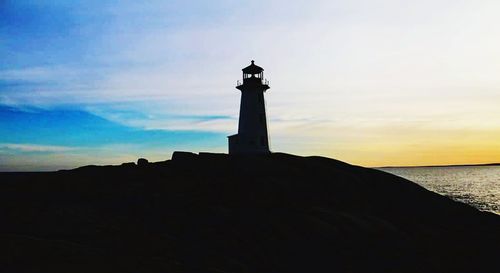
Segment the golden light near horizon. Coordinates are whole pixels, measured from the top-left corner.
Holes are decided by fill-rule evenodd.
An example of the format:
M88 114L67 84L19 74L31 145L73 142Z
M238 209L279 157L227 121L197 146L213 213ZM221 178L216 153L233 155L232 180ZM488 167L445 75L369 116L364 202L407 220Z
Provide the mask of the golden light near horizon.
M323 131L323 135L316 137L317 141L308 141L303 150L297 149L297 153L305 155L321 155L334 158L342 158L342 160L353 164L372 167L391 166L415 166L495 163L499 162L500 146L500 130L494 131L485 130L480 132L467 130L423 132L419 134L418 130L409 130L405 133L397 133L397 127L380 131L360 130L356 131L357 135L343 138L334 136L335 132ZM322 144L328 142L324 139L330 139L332 144Z

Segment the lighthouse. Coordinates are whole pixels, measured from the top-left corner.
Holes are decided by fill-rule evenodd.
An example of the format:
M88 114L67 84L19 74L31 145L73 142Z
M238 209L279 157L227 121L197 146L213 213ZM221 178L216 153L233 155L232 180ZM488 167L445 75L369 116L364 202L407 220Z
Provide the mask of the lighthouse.
M229 154L270 154L266 114L264 95L265 91L269 89L268 81L264 79L263 74L264 69L254 64L253 59L250 65L242 69L243 73L243 78L242 82L238 81L236 88L241 91L240 111L238 129L238 133L228 137L229 150Z

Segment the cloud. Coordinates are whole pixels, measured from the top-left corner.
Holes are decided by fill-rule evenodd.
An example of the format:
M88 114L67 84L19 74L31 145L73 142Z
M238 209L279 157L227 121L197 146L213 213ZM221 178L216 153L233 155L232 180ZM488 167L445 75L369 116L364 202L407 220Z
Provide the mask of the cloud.
M46 145L28 144L24 144L4 143L0 143L0 150L9 150L23 152L45 153L49 152L50 153L58 153L72 151L79 149L75 147L59 146Z
M0 70L0 81L16 81L39 82L61 80L67 79L69 77L73 78L77 75L76 71L71 70L60 66L37 66L33 67L29 67L16 69L10 69Z
M117 105L106 107L86 107L86 111L95 115L105 118L105 119L128 127L137 128L144 130L185 131L228 133L236 130L238 119L237 115L218 115L196 114L196 111L186 112L186 114L179 114L180 111L171 110L172 112L166 111L158 105L154 103L149 103L148 109L147 113L142 109L136 105ZM177 114L171 113L176 111Z
M423 93L428 95L443 94L452 96L457 93L457 86L482 87L489 90L500 84L496 76L500 56L494 49L500 42L494 33L481 31L484 27L473 14L494 9L495 5L490 2L472 7L446 0L437 4L430 1L409 5L401 1L317 1L312 4L305 1L284 4L280 1L251 2L246 10L223 1L209 4L193 4L178 2L171 3L151 2L142 8L129 1L120 6L108 5L94 16L110 16L107 24L101 26L99 38L89 45L87 58L77 67L62 64L48 67L38 66L0 71L0 79L21 79L37 81L38 85L28 87L25 92L3 90L0 98L5 103L52 105L74 103L94 104L128 102L155 102L162 105L165 112L173 114L231 114L237 112L233 87L235 81L241 77L240 70L252 57L265 68L277 98L274 103L286 104L292 100L307 101L316 98L321 104L302 106L300 111L325 112L356 96L364 96ZM259 9L259 20L255 20L247 10ZM494 16L487 11L485 20L493 25ZM40 81L57 82L56 86L44 86ZM82 19L83 25L92 23ZM202 6L210 11L204 14ZM103 50L103 46L114 51ZM170 15L158 17L162 13Z

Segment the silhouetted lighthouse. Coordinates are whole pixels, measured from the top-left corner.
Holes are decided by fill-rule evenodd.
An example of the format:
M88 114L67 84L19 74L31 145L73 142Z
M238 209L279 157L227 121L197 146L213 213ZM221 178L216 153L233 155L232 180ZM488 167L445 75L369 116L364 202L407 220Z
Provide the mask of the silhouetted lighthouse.
M243 73L243 82L238 81L236 88L241 91L240 115L239 119L238 134L232 135L228 137L229 145L229 154L265 154L270 153L269 146L267 127L264 93L269 88L268 81L263 79L263 71L264 69L254 64L253 59L250 65L242 69Z

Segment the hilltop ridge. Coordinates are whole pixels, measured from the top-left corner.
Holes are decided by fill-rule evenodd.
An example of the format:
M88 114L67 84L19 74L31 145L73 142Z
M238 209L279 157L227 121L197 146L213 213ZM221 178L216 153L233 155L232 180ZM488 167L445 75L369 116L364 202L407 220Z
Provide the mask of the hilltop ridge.
M175 152L171 160L153 163L128 163L121 166L87 166L71 170L46 173L1 173L0 196L3 204L0 208L0 257L0 271L5 272L387 272L492 272L500 269L495 257L500 250L500 216L484 212L429 191L410 181L378 170L356 166L324 157L302 157L280 153L257 156L231 156L223 154Z

